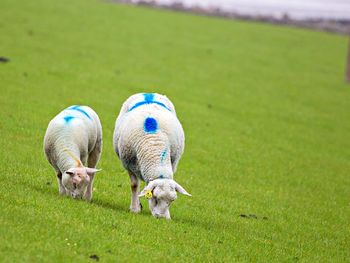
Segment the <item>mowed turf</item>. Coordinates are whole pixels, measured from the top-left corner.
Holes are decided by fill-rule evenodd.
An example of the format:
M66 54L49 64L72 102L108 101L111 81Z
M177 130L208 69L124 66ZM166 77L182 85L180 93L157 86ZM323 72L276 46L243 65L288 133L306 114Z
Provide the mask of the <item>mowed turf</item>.
M97 0L24 1L0 0L0 56L10 58L9 62L0 64L0 262L85 262L98 260L102 262L230 262L234 261L267 262L350 262L350 85L345 84L344 77L347 37L306 30L205 17L123 5ZM130 190L128 176L114 153L112 139L115 119L124 100L136 92L158 92L167 95L174 103L186 136L186 148L175 177L194 197L179 196L171 208L172 221L158 220L150 215L146 200L142 199L144 209L140 215L129 214ZM98 168L104 169L95 178L93 202L89 203L59 196L55 174L43 154L42 141L48 123L59 111L73 104L89 105L99 114L103 126L104 148Z

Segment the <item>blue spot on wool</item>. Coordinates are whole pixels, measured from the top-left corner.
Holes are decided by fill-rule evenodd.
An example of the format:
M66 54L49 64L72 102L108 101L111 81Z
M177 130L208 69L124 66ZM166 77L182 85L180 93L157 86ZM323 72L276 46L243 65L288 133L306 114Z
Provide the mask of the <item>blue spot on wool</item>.
M165 160L167 155L167 147L161 154L161 162L162 164Z
M157 129L158 129L158 125L157 121L153 118L151 117L147 117L144 122L144 128L145 132L150 133L156 133Z
M160 102L154 100L154 96L156 96L152 93L143 93L144 99L145 100L137 103L128 110L129 112L140 106L147 104L156 104L161 106L170 111L171 111L167 106Z
M72 116L65 116L64 119L66 123L68 123L73 119L75 118Z
M154 99L154 94L152 93L144 93L143 96L144 94L144 98L145 102L150 103L152 103Z
M71 110L75 110L78 111L82 113L91 120L91 118L87 112L80 108L82 106L79 106L75 105L77 106L73 106L67 109Z

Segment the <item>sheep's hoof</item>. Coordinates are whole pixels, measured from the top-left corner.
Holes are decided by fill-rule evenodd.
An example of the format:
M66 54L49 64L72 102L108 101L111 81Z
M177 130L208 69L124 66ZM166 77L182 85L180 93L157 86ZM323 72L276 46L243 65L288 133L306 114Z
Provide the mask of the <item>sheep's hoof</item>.
M136 213L140 213L142 209L142 204L140 203L139 207L136 207L130 206L130 212Z
M88 202L91 202L92 198L92 196L85 196L81 199L83 199Z
M140 213L141 211L141 209L139 208L130 208L130 212L135 213Z

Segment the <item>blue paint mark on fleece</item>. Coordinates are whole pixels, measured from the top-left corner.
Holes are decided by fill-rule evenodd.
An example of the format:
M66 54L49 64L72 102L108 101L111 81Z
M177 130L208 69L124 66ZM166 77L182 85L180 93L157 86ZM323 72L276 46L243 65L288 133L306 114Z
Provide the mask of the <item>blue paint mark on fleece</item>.
M75 110L80 112L90 119L91 121L91 118L87 112L80 108L82 107L77 105L75 106L73 106L67 109L71 110Z
M161 156L161 161L160 159L161 163L164 163L165 159L166 161L167 151L169 149L165 148L161 154L160 158Z
M144 122L144 128L145 132L150 133L156 133L158 128L158 124L156 120L155 119L151 117L147 117Z
M152 93L145 93L143 94L145 102L150 103L152 103L154 100L154 94Z
M147 104L156 104L161 106L170 111L171 111L167 106L160 102L154 100L154 94L152 93L145 93L144 95L143 93L144 99L145 100L137 103L129 109L129 112L140 106Z
M73 119L75 118L72 116L65 116L64 119L66 123L68 123Z

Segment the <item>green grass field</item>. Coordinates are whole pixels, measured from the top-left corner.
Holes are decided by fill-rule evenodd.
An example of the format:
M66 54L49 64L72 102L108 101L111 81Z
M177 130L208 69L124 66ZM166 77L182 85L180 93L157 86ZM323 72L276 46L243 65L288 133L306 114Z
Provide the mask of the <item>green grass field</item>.
M350 262L350 85L344 84L344 70L347 45L347 37L327 33L261 24L226 20L123 5L97 0L34 0L28 1L0 0L0 56L10 58L9 62L0 64L0 262L95 262L97 256L100 262L233 262ZM172 221L154 219L150 214L146 200L142 200L144 211L139 215L129 214L130 190L128 176L115 155L112 145L114 122L123 101L136 92L158 92L167 95L174 103L186 134L186 149L174 178L192 194L192 198L182 196L171 206ZM88 203L59 196L55 173L43 155L42 141L48 123L59 111L72 104L90 105L100 116L104 131L104 150L98 167L104 170L96 176L93 203Z

